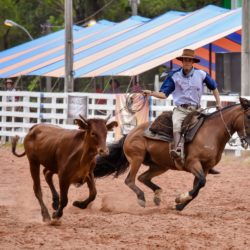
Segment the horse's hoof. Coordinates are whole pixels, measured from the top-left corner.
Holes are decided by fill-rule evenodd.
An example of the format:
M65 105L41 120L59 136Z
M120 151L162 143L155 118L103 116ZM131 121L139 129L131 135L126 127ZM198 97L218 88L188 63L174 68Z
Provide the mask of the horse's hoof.
M55 220L51 220L48 224L48 225L53 226L60 226L61 224L61 220L57 219L53 219Z
M175 203L180 204L181 203L180 199L181 199L179 195L177 198L176 196Z
M53 220L54 219L58 219L56 220L60 219L61 215L62 217L62 212L60 213L57 212L59 211L55 211L52 215Z
M146 202L143 200L138 199L138 203L141 207L145 208L146 206Z
M154 197L154 202L156 206L160 206L161 200L159 197Z
M83 202L78 201L74 201L73 204L73 206L77 207L81 209L83 209L87 208L87 204Z
M54 219L58 219L57 212L53 212L52 217Z
M189 195L189 192L185 192L187 193L182 194L177 197L176 196L175 202L178 204L183 203L192 199L192 196Z
M177 211L182 211L184 209L185 205L182 203L178 204L175 206L175 207Z
M50 216L48 217L43 217L43 222L45 223L49 223L51 220Z
M162 189L159 189L154 192L155 193L154 198L154 202L156 206L159 206L161 202L161 197Z
M43 211L42 211L41 215L42 213L43 222L47 222L51 220L50 214L49 213L47 209Z

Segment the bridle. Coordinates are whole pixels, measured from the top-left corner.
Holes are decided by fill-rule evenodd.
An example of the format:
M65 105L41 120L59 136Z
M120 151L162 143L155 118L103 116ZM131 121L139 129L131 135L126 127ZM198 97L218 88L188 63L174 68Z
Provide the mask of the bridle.
M247 112L249 108L245 109L244 108L243 117L243 135L241 136L239 136L241 142L241 146L245 149L247 149L248 145L249 147L249 142L247 140L248 137L246 131L245 120L245 116L246 110Z
M239 135L239 133L238 133L240 141L241 141L241 146L245 149L247 149L249 145L249 143L247 141L248 136L247 136L245 124L245 115L244 115L246 111L248 111L249 108L245 109L244 108L243 115L243 135ZM228 132L230 138L232 138L232 135L229 128L228 127L223 117L221 110L219 110L222 121L227 131L227 134ZM234 145L229 141L229 145L232 146ZM235 118L237 119L241 114L241 113Z

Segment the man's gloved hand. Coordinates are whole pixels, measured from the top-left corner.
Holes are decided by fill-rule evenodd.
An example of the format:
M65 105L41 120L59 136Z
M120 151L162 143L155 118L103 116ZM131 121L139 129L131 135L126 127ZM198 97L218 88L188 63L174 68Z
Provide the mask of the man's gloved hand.
M216 104L216 110L221 110L222 109L222 105L220 104Z

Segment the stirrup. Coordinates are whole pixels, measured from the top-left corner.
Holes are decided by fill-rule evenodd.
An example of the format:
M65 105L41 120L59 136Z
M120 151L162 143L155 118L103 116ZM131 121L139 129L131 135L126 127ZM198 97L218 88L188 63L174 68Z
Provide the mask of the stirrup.
M176 148L178 149L173 149L170 151L170 155L173 159L180 158L181 158L182 152L181 153L181 148Z
M170 152L170 156L174 162L175 166L177 170L181 170L181 171L185 170L184 163L184 158L182 157L182 153L181 151L171 150Z

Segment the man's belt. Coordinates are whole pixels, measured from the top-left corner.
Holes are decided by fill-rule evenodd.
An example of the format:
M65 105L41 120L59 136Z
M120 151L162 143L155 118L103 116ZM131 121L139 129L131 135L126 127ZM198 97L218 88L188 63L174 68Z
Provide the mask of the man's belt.
M187 104L182 104L178 106L181 107L185 109L198 109L201 107L199 105Z

